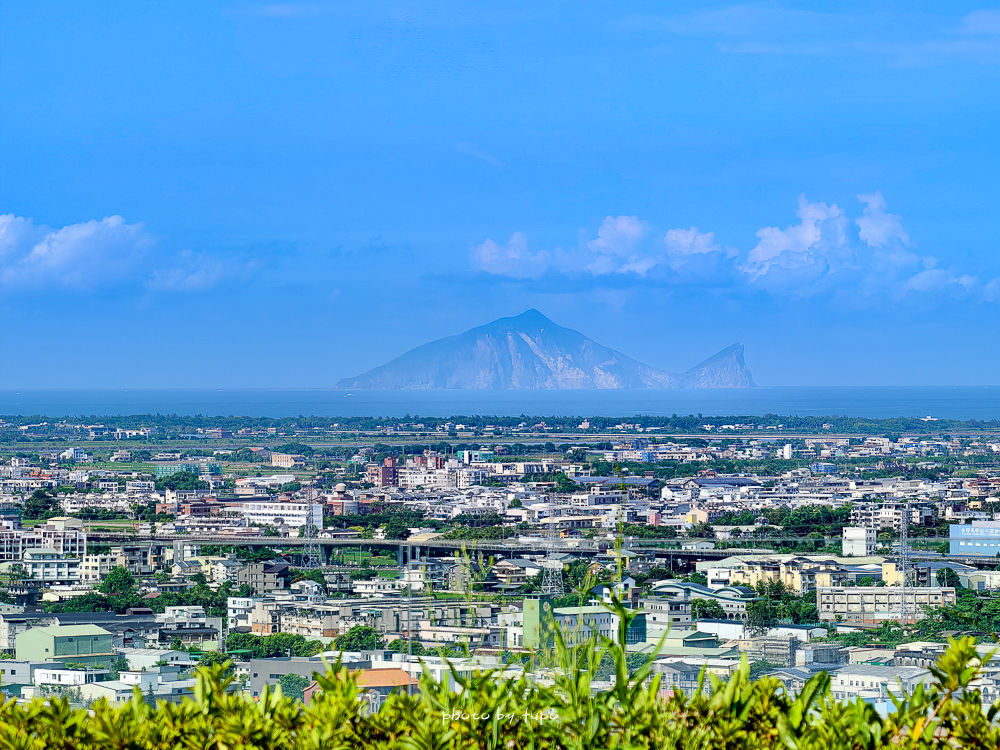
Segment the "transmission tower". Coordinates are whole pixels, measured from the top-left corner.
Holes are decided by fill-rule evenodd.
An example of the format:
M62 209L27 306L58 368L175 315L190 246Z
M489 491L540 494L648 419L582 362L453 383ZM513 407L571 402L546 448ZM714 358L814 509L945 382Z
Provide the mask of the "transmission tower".
M562 562L547 559L557 551L557 526L554 515L551 520L544 545L546 557L542 562L543 570L542 593L558 597L565 595L562 566Z
M900 624L905 623L910 617L910 603L908 599L911 571L908 543L908 528L910 520L910 505L907 501L903 506L903 516L899 535L900 545L900 552L898 558L898 573L901 590L900 613Z
M322 567L322 559L321 552L318 540L318 530L316 526L312 524L307 524L302 527L300 534L306 539L303 549L301 559L301 567L305 569L315 569Z

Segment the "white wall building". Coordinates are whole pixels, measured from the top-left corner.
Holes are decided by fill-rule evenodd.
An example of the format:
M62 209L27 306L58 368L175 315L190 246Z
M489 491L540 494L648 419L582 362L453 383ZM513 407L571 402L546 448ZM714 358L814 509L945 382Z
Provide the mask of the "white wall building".
M248 523L274 527L285 525L291 528L297 528L310 524L314 525L319 529L323 528L323 519L322 504L309 502L289 501L252 501L242 503L241 507L244 517Z
M877 545L877 529L869 527L843 527L842 535L842 556L866 557L874 555Z

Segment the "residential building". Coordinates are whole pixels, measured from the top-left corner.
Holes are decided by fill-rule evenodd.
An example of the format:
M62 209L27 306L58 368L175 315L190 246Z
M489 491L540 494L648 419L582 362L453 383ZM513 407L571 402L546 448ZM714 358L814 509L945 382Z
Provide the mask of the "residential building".
M22 559L25 551L35 549L49 549L68 557L82 558L86 551L86 534L81 520L68 517L53 517L45 523L30 529L0 527L0 561L17 561Z
M831 692L834 698L841 701L849 701L859 698L871 702L882 702L889 701L891 696L901 697L912 693L920 683L929 681L930 674L927 669L913 666L885 666L861 664L850 664L831 671Z
M202 606L174 606L165 608L164 614L156 615L156 620L161 626L159 633L159 643L164 646L178 641L185 647L195 646L204 650L216 650L221 644L223 617L207 617L205 610Z
M238 575L238 584L250 584L253 594L260 596L275 591L283 591L288 589L291 573L289 564L282 562L249 563Z
M877 538L877 529L871 526L865 527L849 526L842 529L842 552L843 556L865 557L874 555L876 549L878 545Z
M42 581L47 584L72 584L77 583L81 580L80 566L81 560L77 557L68 557L52 549L38 548L26 550L20 563L34 579ZM9 565L14 563L5 563Z
M249 628L251 615L257 603L263 601L263 597L229 597L227 600L227 629L231 631L237 628Z
M675 579L655 583L652 588L652 594L656 596L689 602L695 599L704 599L718 602L723 609L727 619L738 620L746 619L746 608L748 604L758 600L758 598L751 589L743 586L727 586L717 589L711 589L700 584L681 581Z
M304 466L305 462L305 456L280 453L271 453L271 465L278 468L291 469Z
M921 587L907 588L887 586L883 587L818 587L817 592L817 603L820 619L825 621L832 620L854 622L879 623L888 620L897 620L901 618L904 590L908 622L924 618L926 607L939 607L954 604L956 600L955 589L942 587Z
M820 586L834 586L844 574L844 568L835 561L827 559L812 559L805 557L793 557L789 558L745 559L737 566L732 569L730 580L732 585L739 585L755 588L759 583L780 582L788 590L800 595L813 590Z
M652 630L655 626L668 627L672 629L689 629L692 625L691 600L648 597L640 600L641 609L646 613L647 627Z
M857 502L852 506L851 519L851 526L862 526L880 529L891 529L898 533L901 529L907 506L909 509L909 521L910 525L934 526L936 518L933 508L924 505L906 504L899 502L886 501L881 503L867 502Z

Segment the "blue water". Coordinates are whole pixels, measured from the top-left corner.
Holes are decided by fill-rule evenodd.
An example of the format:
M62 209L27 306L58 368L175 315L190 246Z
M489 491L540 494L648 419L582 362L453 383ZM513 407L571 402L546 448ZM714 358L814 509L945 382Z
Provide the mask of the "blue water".
M617 416L691 414L713 416L777 414L803 416L853 416L879 418L930 416L945 419L1000 419L1000 386L930 387L768 387L734 390L510 391L417 391L389 392L322 390L216 390L0 391L0 415L101 416L153 413L186 415L297 416L372 416L376 417L482 415Z

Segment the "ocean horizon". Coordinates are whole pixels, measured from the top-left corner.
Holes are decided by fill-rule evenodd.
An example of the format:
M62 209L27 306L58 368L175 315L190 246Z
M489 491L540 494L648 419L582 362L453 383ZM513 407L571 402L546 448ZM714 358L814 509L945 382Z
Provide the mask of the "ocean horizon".
M765 414L796 416L847 416L871 418L919 417L962 420L1000 420L1000 386L781 386L746 389L582 390L483 391L463 390L351 391L328 389L134 389L102 390L0 390L0 414L10 416L80 417L143 414L273 417L315 416L334 417L383 417L518 416L609 416L613 417L689 415L720 416L759 416Z

